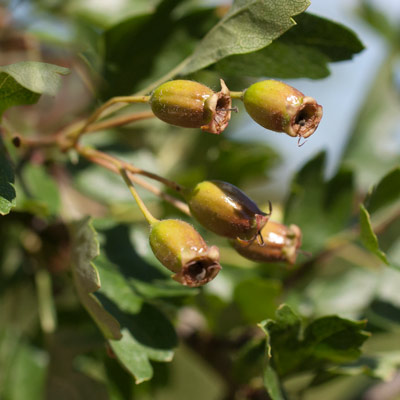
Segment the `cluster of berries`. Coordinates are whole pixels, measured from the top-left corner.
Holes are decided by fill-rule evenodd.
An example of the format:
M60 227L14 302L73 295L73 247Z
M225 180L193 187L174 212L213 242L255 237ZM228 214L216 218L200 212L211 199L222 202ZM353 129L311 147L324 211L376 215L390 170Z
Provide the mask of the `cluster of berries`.
M231 244L242 256L251 260L262 262L281 262L294 263L296 259L296 253L301 244L301 231L296 225L286 226L280 223L269 220L270 215L261 211L256 204L239 189L233 185L222 181L203 181L190 190L186 190L184 195L192 215L202 226L219 235L228 238ZM203 285L215 278L221 268L219 261L219 249L215 246L208 247L201 235L197 232L193 226L181 220L166 219L151 224L150 244L154 254L161 263L174 273L173 278L184 285L194 287Z
M267 80L255 83L242 92L230 92L221 78L221 91L215 93L208 87L197 82L186 80L175 80L164 83L155 90L150 98L150 102L153 113L160 119L170 124L183 127L198 128L211 133L219 134L227 127L231 116L232 99L238 99L242 100L248 114L259 124L265 128L278 132L284 132L292 137L306 138L312 135L317 128L322 117L322 107L313 98L306 96L296 89L282 82L274 80Z
M175 80L164 83L153 92L149 100L152 110L156 117L170 124L184 127L197 128L216 134L221 133L228 125L232 109L232 98L242 99L247 112L257 123L270 130L284 132L293 137L306 138L314 133L322 117L322 108L313 98L305 96L294 88L278 81L271 80L255 83L243 92L231 92L221 79L221 92L216 92L197 82L185 80ZM202 226L219 235L228 238L234 249L243 256L251 260L262 262L284 262L294 264L301 241L301 229L295 225L288 226L269 220L271 212L265 213L244 193L233 185L220 181L205 181L198 184L192 189L184 189L182 194L188 204L191 214ZM221 268L219 261L219 249L215 246L208 247L201 235L189 224L183 221L168 219L151 223L150 244L157 259L166 267L174 273L173 278L182 284L193 287L200 286L214 279Z

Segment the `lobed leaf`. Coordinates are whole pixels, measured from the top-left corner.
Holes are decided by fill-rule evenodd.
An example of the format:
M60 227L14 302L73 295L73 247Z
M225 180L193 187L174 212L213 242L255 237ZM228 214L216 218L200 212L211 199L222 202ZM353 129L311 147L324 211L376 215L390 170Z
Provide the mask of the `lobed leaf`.
M352 31L342 25L315 15L307 13L302 13L295 18L297 25L289 30L268 46L258 51L248 54L231 56L223 59L216 64L216 69L231 76L266 76L278 78L294 78L307 77L313 79L320 79L329 75L328 63L350 59L355 54L364 49L363 45Z
M100 277L97 269L92 260L99 255L99 245L96 233L92 226L89 218L86 218L71 225L72 247L72 252L71 256L73 277L78 296L83 305L99 327L105 337L119 339L123 336L121 335L119 322L108 312L107 312L93 293L101 287Z
M68 69L56 65L32 61L25 61L0 67L0 117L5 110L13 106L33 104L37 102L42 94L46 94L54 96L58 90L61 82L61 75L65 75L69 73Z
M152 377L153 371L150 360L162 362L172 361L173 350L177 343L176 334L169 320L153 306L145 302L143 297L136 289L134 284L119 266L108 260L104 254L99 255L99 245L96 233L91 224L90 219L87 218L72 225L73 249L72 253L74 281L80 300L108 340L111 347L118 359L130 373L134 376L137 384ZM120 242L119 246L123 248L125 244ZM111 243L106 242L105 249Z
M276 319L263 320L259 325L266 335L267 341L267 352L268 356L267 365L275 370L280 377L296 372L319 369L332 363L345 363L357 359L361 354L360 347L369 336L363 329L366 321L354 321L334 316L326 316L313 321L304 327L300 317L295 314L288 305L282 304L276 312Z
M265 76L284 79L306 77L312 79L320 79L328 76L330 72L328 66L329 59L317 49L303 45L282 42L278 39L265 48L261 50L245 55L237 55L225 58L218 62L215 67L220 72L229 76L237 76L258 77Z
M249 1L243 0L235 0L229 11L209 32L199 44L187 63L184 67L181 73L186 74L192 73L208 66L226 57L236 54L241 54L250 53L264 48L290 28L296 24L292 17L304 11L311 3L307 0L288 1L256 0Z
M113 315L116 315L121 324L122 340L109 340L109 344L119 360L135 378L136 383L140 383L147 380L151 379L153 372L150 361L167 362L172 361L174 353L174 349L177 345L177 338L173 327L163 314L154 307L148 304L144 304L140 312L135 314L122 313L103 297L102 302L113 310Z

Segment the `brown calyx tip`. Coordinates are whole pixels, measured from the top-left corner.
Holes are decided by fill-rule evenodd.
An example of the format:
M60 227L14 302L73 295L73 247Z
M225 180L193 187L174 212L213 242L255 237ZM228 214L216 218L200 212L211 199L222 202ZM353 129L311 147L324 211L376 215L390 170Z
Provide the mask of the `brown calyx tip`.
M193 287L198 287L203 285L213 280L221 269L222 268L218 261L212 258L208 257L204 257L189 262L183 266L181 271L177 274L173 276L175 280L186 286Z
M221 78L220 82L221 86L221 91L213 94L206 100L205 104L206 112L210 113L210 120L208 124L202 126L201 129L207 132L215 134L219 134L225 130L229 123L231 117L232 105L232 101L229 90L224 82Z
M12 140L13 145L18 148L19 147L21 146L21 137L17 135L13 137Z
M256 222L258 233L262 230L262 229L268 222L270 218L272 211L272 206L270 203L270 210L268 213L256 214L255 219L256 217Z
M297 136L301 137L306 138L310 136L314 133L318 126L321 120L323 113L322 106L317 103L314 98L308 97L304 97L302 104L297 108L297 112L292 116L290 123L289 132L291 136Z

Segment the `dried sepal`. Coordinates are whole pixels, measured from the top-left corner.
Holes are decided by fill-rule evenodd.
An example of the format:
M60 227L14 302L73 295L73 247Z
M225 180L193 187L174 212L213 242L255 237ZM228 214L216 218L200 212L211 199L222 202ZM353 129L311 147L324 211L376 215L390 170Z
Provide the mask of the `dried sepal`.
M220 82L221 86L221 91L214 93L206 100L205 105L206 113L208 117L209 122L201 127L202 130L206 131L211 133L218 134L225 130L229 123L231 117L231 113L232 101L230 96L230 92L225 83L221 78Z

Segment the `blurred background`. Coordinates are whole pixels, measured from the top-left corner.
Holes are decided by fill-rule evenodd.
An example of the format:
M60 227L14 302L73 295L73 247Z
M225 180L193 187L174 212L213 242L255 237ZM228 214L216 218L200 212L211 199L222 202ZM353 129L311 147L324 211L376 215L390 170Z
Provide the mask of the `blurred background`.
M266 211L270 199L274 206L273 219L300 225L304 232L303 251L293 269L271 264L259 264L240 258L226 242L198 227L207 240L220 246L224 268L219 277L197 295L176 289L149 250L147 240L148 229L120 178L96 166L55 151L37 149L19 155L11 145L9 151L17 166L17 208L0 221L0 394L7 400L39 399L45 374L48 378L48 399L126 399L124 390L141 399L266 399L265 390L246 395L246 382L228 391L224 368L233 367L225 354L238 353L253 335L256 323L265 318L273 318L277 306L286 301L306 320L330 314L369 320L367 330L374 333L366 345L364 362L336 372L338 379L323 381L304 394L305 382L295 377L286 384L294 399L319 400L391 400L399 398L399 350L400 280L398 272L389 268L359 244L354 228L358 223L359 204L371 187L400 162L400 2L396 0L353 1L345 0L313 0L308 11L346 25L357 34L366 48L348 61L329 63L330 75L324 69L318 79L283 79L324 105L324 116L316 133L300 148L296 139L261 128L247 116L241 103L228 128L221 136L207 135L203 132L167 126L159 121L146 121L86 136L85 142L151 171L165 175L186 186L205 179L222 179L241 187ZM205 9L216 1L186 0L173 13L171 20L198 6L200 10L173 33L171 41L157 48L157 31L136 37L134 17L154 10L159 0L0 0L0 66L26 60L44 61L71 68L71 74L64 78L60 93L54 98L43 96L35 106L12 108L5 113L4 126L23 135L48 135L83 116L110 97L142 89L180 62L227 9L223 1L216 14ZM153 361L155 380L136 387L132 379L112 357L105 356L103 336L78 301L69 274L70 242L66 222L87 215L94 216L104 255L126 283L132 276L132 263L138 271L129 287L173 320L181 342L172 366ZM399 221L398 216L386 223L379 235L381 247L396 264L400 256ZM58 311L58 323L47 332L39 313L36 288L51 281L49 301ZM144 190L139 191L157 217L182 216L177 210ZM219 68L212 68L189 77L218 88ZM243 90L257 78L225 76L231 90ZM238 372L247 381L248 360L239 356ZM160 33L172 23L168 20L160 20ZM260 388L260 378L251 377ZM144 54L140 62L133 55Z

